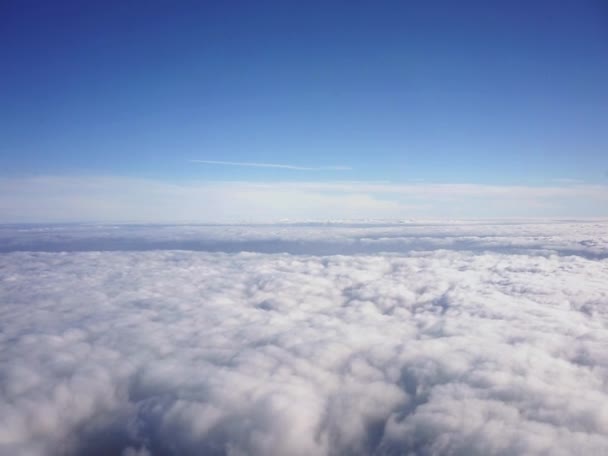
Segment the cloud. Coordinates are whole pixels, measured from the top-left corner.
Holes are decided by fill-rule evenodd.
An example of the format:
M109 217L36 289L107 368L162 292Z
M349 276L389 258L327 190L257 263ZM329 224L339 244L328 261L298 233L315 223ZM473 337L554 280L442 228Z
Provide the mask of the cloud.
M452 239L452 250L412 251L405 254L327 256L173 250L57 253L15 252L0 255L0 453L29 455L82 454L162 455L227 454L231 455L440 454L605 454L608 450L608 415L601 405L607 402L608 345L608 261L522 249L516 254L460 249ZM547 238L575 239L582 234L599 243L606 233L604 224L544 224ZM321 237L320 227L282 234L284 227L268 225L264 234L251 227L222 227L229 238L253 239L274 232L283 238ZM473 224L417 228L430 234L475 232L480 239L499 228ZM519 232L519 241L536 237L542 225L505 226L502 234ZM342 227L335 237L348 240L358 229L391 231L396 227ZM96 228L99 238L116 236L113 232L138 228ZM61 227L38 227L47 237L62 236ZM152 241L162 235L160 228L147 234ZM327 238L335 235L331 226L323 228ZM177 233L168 226L167 238Z
M253 162L236 162L228 161L206 160L190 160L190 162L195 163L231 166L265 168L272 168L307 171L343 171L350 170L353 168L346 166L332 166L312 167L308 167L293 165Z
M78 225L30 226L0 226L0 252L27 251L56 251L185 250L233 253L244 251L263 253L280 253L326 255L381 254L410 254L417 251L452 250L460 251L508 253L576 255L591 259L608 258L608 239L602 234L608 231L607 220L517 221L504 222L476 220L472 221L406 221L354 223L336 221L321 223L294 223L251 225L154 225L113 226L85 224Z
M0 178L0 223L25 222L161 222L165 223L210 222L266 222L284 219L306 220L315 219L364 219L502 217L589 217L608 216L608 187L600 185L570 185L543 187L482 185L478 184L398 184L351 182L278 182L265 183L243 182L190 182L174 183L154 180L116 177L40 177Z

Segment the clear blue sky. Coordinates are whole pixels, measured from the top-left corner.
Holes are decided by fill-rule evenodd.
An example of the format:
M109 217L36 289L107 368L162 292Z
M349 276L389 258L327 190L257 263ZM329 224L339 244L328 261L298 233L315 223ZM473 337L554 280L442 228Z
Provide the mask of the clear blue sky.
M128 176L173 181L369 181L541 185L564 178L605 185L608 171L608 1L499 1L283 2L170 1L4 1L0 7L0 176ZM308 167L345 166L352 170L304 170L193 163L189 160L271 163Z

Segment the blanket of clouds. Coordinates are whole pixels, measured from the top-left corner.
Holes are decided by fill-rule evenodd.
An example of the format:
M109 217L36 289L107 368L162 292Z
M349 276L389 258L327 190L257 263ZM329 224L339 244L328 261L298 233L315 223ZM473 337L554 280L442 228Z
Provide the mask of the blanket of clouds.
M0 234L0 454L31 456L86 455L156 456L181 455L555 455L608 454L608 223L576 221L522 223L394 223L239 226L2 226Z

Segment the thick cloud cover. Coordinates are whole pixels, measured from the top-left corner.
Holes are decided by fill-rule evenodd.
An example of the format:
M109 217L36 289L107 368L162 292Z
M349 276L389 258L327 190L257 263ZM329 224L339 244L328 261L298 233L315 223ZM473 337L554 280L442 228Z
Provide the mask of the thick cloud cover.
M457 454L606 454L608 450L608 264L604 223L581 224L396 226L284 227L99 228L62 228L64 246L92 239L139 239L150 243L154 251L78 251L92 248L72 248L70 252L32 252L33 228L5 227L2 235L13 247L0 255L0 454L39 455L164 455ZM315 246L370 242L419 242L402 250L378 248L364 254L340 255L240 252L225 246L273 238L291 245ZM159 250L166 240L208 242L222 240L223 251ZM58 228L48 227L38 239L51 245Z

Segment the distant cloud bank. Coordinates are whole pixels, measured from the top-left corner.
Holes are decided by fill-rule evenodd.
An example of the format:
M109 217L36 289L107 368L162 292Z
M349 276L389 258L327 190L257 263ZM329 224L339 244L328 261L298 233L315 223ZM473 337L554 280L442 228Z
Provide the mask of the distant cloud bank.
M268 222L287 218L295 220L322 219L411 218L528 217L595 217L608 216L608 186L571 183L547 186L411 183L407 184L339 181L329 182L242 182L196 181L176 183L156 180L118 177L72 177L41 176L17 178L0 178L0 223L19 222L79 222L84 221L107 222Z
M447 225L411 227L446 248L386 254L352 255L271 254L240 251L232 253L158 249L163 239L191 237L203 242L211 232L188 228L159 227L134 235L150 245L149 251L82 252L49 253L18 251L0 254L0 453L35 456L105 454L150 456L216 454L238 455L437 454L499 455L600 454L608 453L608 390L608 329L608 260L557 250L538 249L536 243L599 248L606 233L606 223L563 223L543 225ZM371 242L416 234L391 226L295 227L273 226L259 227L222 227L229 242L298 238L309 248L322 241L353 243L358 231ZM76 242L88 227L39 227L26 228L14 237L37 234L51 243L61 238ZM126 238L133 227L90 227L90 239ZM467 247L491 243L509 238L513 248L494 251Z

